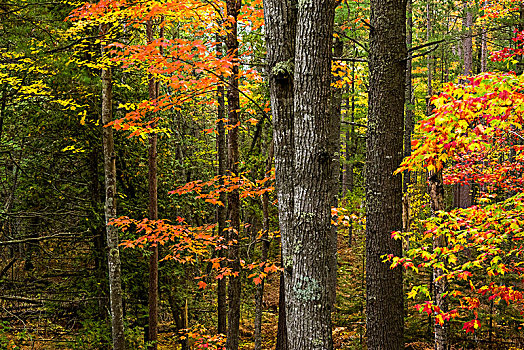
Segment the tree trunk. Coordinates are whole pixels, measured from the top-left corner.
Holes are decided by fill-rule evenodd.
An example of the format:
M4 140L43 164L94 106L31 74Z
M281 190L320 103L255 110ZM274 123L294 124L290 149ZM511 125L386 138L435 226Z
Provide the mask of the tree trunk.
M426 99L428 102L433 94L432 82L433 80L433 75L432 64L433 56L430 52L427 57L427 94ZM426 0L426 13L427 11L426 17L427 21L426 32L426 38L427 42L430 42L432 34L432 6L431 0ZM425 114L429 115L431 111L427 109ZM429 108L430 104L427 104L426 107Z
M433 214L440 210L444 210L444 189L442 177L442 173L440 171L434 174L430 174L428 181L428 190L431 201L431 207ZM442 269L438 268L433 270L433 282L434 288L435 304L444 312L448 312L448 305L447 300L442 294L446 292L448 284L447 279L441 277L444 273ZM450 350L449 337L449 324L445 322L442 326L435 322L434 330L435 332L435 350ZM433 249L439 248L447 246L446 237L444 236L433 236ZM438 281L435 281L439 278L442 278Z
M332 87L331 109L331 123L330 130L332 134L330 138L330 152L334 153L333 172L333 186L335 190L333 203L333 207L338 207L338 197L340 189L340 174L341 166L340 162L341 140L341 130L342 108L342 89L340 88ZM339 38L335 38L333 45L333 57L342 57L344 48L343 41ZM332 75L333 83L335 83L343 78L341 77Z
M125 345L121 280L121 266L119 252L119 242L118 231L116 227L109 224L110 220L116 218L116 159L114 147L113 130L111 127L103 127L103 134L104 169L105 179L105 210L106 230L108 250L108 262L112 335L113 346L114 350L125 350ZM102 124L105 125L112 120L112 75L110 67L106 67L101 70L102 88ZM101 36L104 37L107 33L109 25L105 24L100 27ZM103 56L105 42L101 42L101 50Z
M275 169L279 219L281 238L281 251L283 271L280 277L279 314L276 350L288 350L286 314L286 294L289 294L285 280L291 278L291 271L292 261L283 259L290 255L293 211L294 187L294 139L293 134L294 116L293 107L294 103L293 86L297 8L297 0L264 0L264 12L266 31L266 41L267 53L266 62L267 72L270 88L270 95L273 120L273 138L275 158Z
M392 175L402 160L403 146L405 88L407 51L406 46L406 0L371 0L371 21L369 66L370 74L367 149L366 196L367 216L366 229L367 309L367 333L369 349L403 349L403 290L401 269L390 269L389 264L383 262L382 256L390 254L401 257L402 251L401 242L391 239L391 232L402 230L402 177Z
M464 75L468 76L472 74L473 64L472 57L473 59L472 31L473 19L471 9L465 8L464 20L465 36L463 40L464 68ZM454 207L466 208L471 206L473 203L472 188L472 184L456 184L454 187ZM465 84L469 81L463 79L462 83Z
M100 202L100 195L101 191L100 187L98 166L99 158L99 149L97 144L92 149L89 156L89 167L91 180L89 188L90 197L93 210L93 217L89 219L92 225L91 229L93 233L95 276L98 282L97 290L98 306L98 313L97 317L100 321L106 319L109 303L107 297L107 280L106 271L107 267L105 261L105 252L104 252L106 244L104 237L104 227L98 217L98 205Z
M240 309L241 297L241 274L239 241L240 235L240 201L238 189L228 194L228 209L230 224L230 228L228 238L230 244L228 252L232 273L237 274L229 276L229 280L228 297L229 301L227 338L226 345L226 350L237 350L239 343ZM239 176L238 165L239 161L238 130L240 103L238 85L239 66L238 53L237 20L241 5L241 0L226 0L227 12L227 17L230 21L230 27L227 32L226 42L228 54L232 59L233 63L232 70L227 93L228 95L228 119L230 127L228 138L228 172L230 176L235 177Z
M159 347L157 346L158 336L158 245L154 244L150 249L151 254L149 258L148 304L148 341L152 343L148 347L149 350L155 350ZM158 206L157 183L157 134L153 132L149 134L148 167L149 205L149 220L158 220ZM153 100L157 98L157 85L152 74L148 75L148 94L149 100ZM150 18L146 24L146 32L148 43L153 42L153 22ZM155 122L152 126L155 127Z
M407 60L406 71L405 103L405 110L404 147L404 157L407 157L411 155L411 136L413 132L413 110L412 103L413 105L412 86L412 60ZM407 0L406 42L408 51L412 46L412 32L413 28L412 7L412 0ZM406 171L404 174L403 183L403 192L406 193L410 182L410 172Z
M338 204L340 188L340 180L341 166L340 162L341 140L341 130L342 88L331 87L331 122L329 126L329 148L328 152L333 155L331 164L332 168L332 182L331 186L333 193L331 207L337 208ZM336 301L337 267L337 226L332 224L332 245L331 252L333 255L330 260L332 265L329 271L334 271L331 276L330 288L332 301L333 305ZM336 38L333 44L333 53L334 57L342 57L344 48L342 39ZM331 75L333 83L342 78Z
M222 177L226 175L227 156L226 153L226 139L224 123L225 111L225 105L224 86L219 84L217 88L218 111L217 112L217 134L216 141L218 166L217 175L221 177L220 182L222 185L224 182ZM218 279L217 295L218 329L218 333L222 334L226 334L227 330L227 311L226 288L226 278ZM224 205L216 207L216 217L218 229L218 235L222 236L226 227L227 212L226 211L226 204L227 197L225 192L221 192L219 196L219 201ZM222 57L222 44L217 36L216 52L218 57ZM225 258L225 250L219 250L219 258ZM223 261L220 266L224 266Z
M295 170L293 220L293 227L289 241L290 247L283 258L286 263L291 262L291 278L285 278L286 287L288 343L290 349L305 350L322 349L329 350L333 349L331 325L332 297L332 281L336 272L334 259L337 253L332 250L336 245L336 236L331 226L331 207L336 189L332 187L334 154L330 142L332 123L326 116L332 115L330 96L332 45L334 14L336 2L332 0L320 0L318 1L300 1L298 5L294 84L294 139L295 153L294 162Z
M265 278L261 282L256 288L255 303L256 310L255 311L255 325L254 323L255 331L255 350L262 350L262 343L261 339L262 329L263 296L264 290ZM268 259L269 245L269 239L268 234L270 229L269 222L269 195L266 191L262 196L263 218L263 228L264 232L262 236L261 263L266 263ZM266 174L270 173L272 166L272 161L274 148L272 142L271 143L267 157L266 166Z
M473 49L472 36L473 16L470 8L465 8L464 22L465 32L465 36L463 40L464 58L464 75L467 76L471 75L473 72Z
M483 72L487 72L487 59L488 55L487 42L487 31L484 23L484 25L482 28L481 43L481 58L480 71Z

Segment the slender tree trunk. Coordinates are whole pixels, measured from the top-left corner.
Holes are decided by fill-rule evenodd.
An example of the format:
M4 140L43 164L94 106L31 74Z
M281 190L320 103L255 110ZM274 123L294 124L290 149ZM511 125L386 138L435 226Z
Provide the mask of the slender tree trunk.
M152 343L148 347L149 350L155 350L159 347L157 346L158 336L158 245L154 244L150 249L151 254L149 258L149 273L148 296L148 307L149 311L148 322L148 341ZM149 171L148 175L149 197L149 220L158 220L158 205L157 182L157 144L158 138L155 132L149 134L148 167ZM148 75L148 94L149 100L153 100L157 98L157 85L152 74ZM151 18L146 22L146 31L147 39L150 44L153 40L153 23ZM153 123L152 127L156 126Z
M464 58L464 75L468 76L473 73L473 44L472 35L473 17L471 9L466 8L464 18L465 36L463 40Z
M434 213L440 210L444 210L444 189L442 177L442 173L440 171L430 175L428 181L428 191L430 196L432 212ZM444 273L442 269L438 268L433 270L433 282L434 288L435 304L444 312L448 312L448 305L447 300L443 295L447 290L448 283L446 278L441 277ZM449 335L449 325L446 321L442 326L436 323L434 327L435 335L435 350L450 350ZM435 236L433 239L433 249L439 248L447 246L446 237L444 236Z
M340 162L341 140L341 130L342 108L342 89L340 88L332 87L331 125L330 129L332 134L330 138L331 148L331 152L333 152L335 156L335 160L333 163L333 185L336 190L333 202L334 207L338 207L338 198L340 187L340 172L341 166ZM339 38L335 38L333 45L333 57L342 57L344 48L343 41ZM335 83L343 78L342 77L332 76L334 84Z
M105 258L104 247L105 249L104 228L101 221L95 218L91 219L93 235L94 252L95 275L98 281L97 291L98 303L98 320L106 320L108 305L107 292L106 294L107 286L106 265L104 262ZM89 189L94 216L97 217L98 211L98 205L100 202L100 189L98 165L99 157L99 152L98 145L95 145L92 149L89 156L89 166L91 178Z
M341 195L344 196L346 195L348 186L348 172L349 138L349 123L347 127L343 132L342 140L340 141L344 144L343 149L344 155L342 165L341 163L342 169L342 182ZM350 99L351 98L347 97L344 102L344 110L343 108L344 113L342 117L343 122L349 122L350 104ZM349 92L349 88L347 91Z
M355 130L355 96L356 92L355 87L355 62L352 62L352 70L351 93L351 117L350 122L351 122L349 138L350 140L350 149L349 158L351 158L348 168L349 173L348 176L348 190L353 192L354 186L354 161L355 157L358 147L356 135ZM348 134L346 134L346 143L348 139ZM355 54L357 51L355 48Z
M110 220L116 218L116 157L114 148L113 129L110 127L103 127L103 134L104 169L105 177L105 191L106 195L105 204L105 212L106 228L108 251L108 261L111 315L113 350L125 350L125 345L122 298L121 275L121 265L119 251L119 242L118 231L116 227L109 224ZM112 120L112 73L110 67L106 67L101 70L102 88L102 124L105 125ZM107 33L109 25L105 24L100 27L101 36L104 37ZM103 56L105 42L101 42L101 50Z
M256 306L255 315L255 350L262 350L262 338L261 340L262 329L263 296L264 290L265 278L261 282L258 286L257 284L255 299L255 308ZM269 245L269 239L268 234L270 229L269 224L269 195L267 192L262 195L263 217L263 228L264 232L262 236L261 263L266 263L268 259ZM266 175L271 171L274 147L272 141L271 143L266 162Z
M227 156L226 151L226 139L224 118L225 116L225 103L224 88L222 84L217 87L218 112L217 113L217 136L216 140L217 148L217 156L218 164L217 175L221 177L220 182L222 185L224 182L222 177L226 175ZM226 278L218 279L217 296L218 327L218 333L226 334L227 330L227 311L226 288ZM219 200L224 206L217 206L216 213L216 218L218 225L218 235L222 236L226 227L226 221L227 217L226 204L227 197L225 192L221 192L219 196ZM222 44L217 36L217 42L216 46L217 56L222 56ZM225 258L225 250L219 250L219 258ZM224 266L223 261L220 266Z
M2 91L2 97L0 105L0 141L3 134L4 119L6 107L7 97L7 88L5 85Z
M336 2L332 0L321 0L317 1L299 1L298 8L295 60L294 89L294 139L295 153L294 162L295 170L293 220L291 246L284 258L284 262L291 261L291 278L285 278L286 287L288 342L289 349L311 350L315 349L332 350L333 346L331 326L332 296L332 282L336 273L334 261L335 256L336 236L331 226L331 207L336 189L332 187L334 154L330 142L332 123L325 115L332 116L330 96L332 45L334 15Z
M464 20L465 36L463 40L464 68L464 75L469 77L473 72L473 57L472 32L473 18L471 9L465 8ZM472 184L456 184L454 188L454 207L466 208L469 207L473 204L472 188ZM469 81L465 80L461 82L465 84Z
M273 118L273 138L275 157L275 165L279 220L281 236L281 251L283 271L280 277L279 310L279 315L276 350L288 350L286 312L286 294L291 293L287 288L286 279L291 279L292 263L291 259L285 260L285 257L289 257L291 248L293 210L294 188L294 139L293 134L294 116L293 107L294 103L293 86L297 8L297 0L264 0L264 12L266 31L266 40L267 54L266 63L270 89L271 106Z
M340 174L341 166L340 162L341 140L341 132L342 88L331 87L331 123L329 127L330 136L329 137L329 153L333 154L332 165L332 182L331 187L333 192L332 207L337 208L338 204L340 188ZM329 270L332 271L330 286L332 302L334 304L336 300L337 268L337 226L332 224L332 245L331 252L333 255L330 260L332 265ZM344 48L342 39L336 38L333 44L333 53L334 57L342 57ZM332 76L333 83L342 77Z
M482 27L481 46L481 61L480 68L481 72L487 72L487 59L488 55L487 42L487 31L485 25Z
M406 70L405 106L405 117L404 140L404 157L407 157L411 155L411 136L413 132L413 109L412 104L413 100L412 91L412 61L407 59ZM412 46L412 32L413 28L412 7L412 0L407 0L407 10L406 33L406 44L408 51ZM404 174L403 185L403 192L407 194L407 189L410 183L410 172L407 170Z
M232 58L233 64L228 90L228 116L229 124L232 128L229 130L228 141L228 172L230 176L235 177L239 175L239 169L238 165L239 161L238 130L240 103L238 85L239 66L238 53L239 44L237 34L237 20L241 6L241 0L226 0L227 14L226 18L230 19L226 40L228 55ZM226 346L226 350L237 350L239 343L240 309L241 297L241 274L239 241L240 235L240 199L238 190L235 190L228 194L228 210L230 223L229 238L230 246L228 251L232 272L237 274L229 276L228 298L229 300L227 337Z
M428 101L433 94L433 90L432 86L433 80L433 72L432 65L433 55L428 53L427 60L427 97ZM430 42L432 34L432 20L433 22L432 13L432 0L427 0L426 5L427 19L426 34L426 38L427 42ZM427 109L426 113L428 116L431 112ZM429 104L426 105L429 106Z
M383 262L383 255L401 256L402 252L401 242L391 239L391 232L402 230L402 177L392 175L402 160L403 147L405 87L406 71L406 0L371 0L371 21L369 69L370 73L367 148L366 201L367 210L366 233L367 303L367 327L368 349L386 349L390 350L403 349L403 289L401 269L390 269L389 264Z
M351 96L350 129L346 133L346 147L347 175L347 190L353 191L354 187L354 161L358 146L355 131L355 62L352 62L352 71L351 92ZM353 221L348 228L348 243L350 247L352 244L353 236ZM346 103L349 104L349 98ZM355 51L356 54L356 48Z

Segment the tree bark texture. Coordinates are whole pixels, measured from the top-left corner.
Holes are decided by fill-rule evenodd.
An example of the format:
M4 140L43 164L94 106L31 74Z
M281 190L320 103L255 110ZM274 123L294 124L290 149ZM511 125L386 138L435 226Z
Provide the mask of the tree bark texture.
M413 99L412 88L412 60L407 60L406 65L406 76L405 99L405 105L404 150L404 157L407 157L411 155L411 136L413 132L413 109L412 105ZM408 51L412 46L412 32L413 28L412 7L412 0L407 0L407 9L406 32L406 44ZM410 172L406 171L404 174L403 183L403 192L406 193L410 182Z
M472 75L473 71L473 54L472 33L473 19L472 10L465 5L464 26L465 36L463 40L464 68L464 75L467 76ZM472 184L456 184L454 187L454 207L466 208L471 206L473 203L472 188ZM463 84L468 83L467 79L462 81Z
M299 1L298 8L295 59L294 90L294 144L295 150L294 161L295 173L293 211L293 225L289 248L283 258L285 263L291 262L291 278L286 278L287 323L288 327L288 347L293 350L333 349L331 324L332 294L331 288L336 265L335 258L336 235L331 225L331 207L336 189L332 187L333 171L333 164L336 160L330 141L332 124L331 119L331 63L334 14L336 2L332 0L321 0L317 1Z
M366 229L367 335L367 349L403 349L403 290L401 269L390 269L389 264L382 262L382 256L389 254L401 257L402 251L401 242L391 239L391 232L402 230L402 177L392 175L401 162L403 153L403 126L405 93L406 55L406 0L371 0L371 22L369 68L370 74L367 152L366 193L367 220Z
M432 20L433 22L432 13L432 0L426 0L426 21L427 19L426 28L426 38L427 42L430 42L432 34ZM433 94L432 84L433 76L432 64L433 56L432 54L428 54L427 59L427 92L428 90L427 96L431 97ZM429 114L429 111L426 113Z
M228 172L230 176L235 177L239 175L239 159L238 130L240 102L238 85L239 87L238 77L239 73L237 20L241 6L241 0L226 0L226 18L230 19L226 38L227 54L231 57L233 62L231 75L227 92L228 102L228 123L232 127L229 131L228 138ZM227 350L237 350L239 343L240 309L241 297L241 282L240 249L239 245L240 231L240 200L238 189L228 194L228 215L230 222L230 227L228 237L230 244L228 251L230 266L234 275L229 276L228 299L229 305L227 318L228 323L226 347Z
M116 227L109 224L110 220L116 218L116 157L114 147L113 129L110 127L103 127L103 136L104 169L105 179L105 215L108 252L109 285L112 333L113 350L124 350L125 346L121 278L121 266L119 252L119 242L118 231ZM102 105L101 109L102 119L102 124L105 125L112 120L112 73L110 67L106 67L101 70L102 90ZM102 36L106 36L108 29L108 24L101 26L100 31ZM105 42L102 42L101 49L103 56Z
M225 125L224 121L225 113L225 94L223 85L218 85L217 90L218 109L217 112L217 134L216 141L218 166L217 175L221 177L226 176L226 167L227 163ZM218 333L226 334L227 330L227 316L226 279L223 278L218 281L217 293ZM217 206L216 213L216 217L218 229L218 235L222 236L226 227L227 213L226 208L226 204L227 197L225 192L221 192L219 196L219 201L225 206ZM216 51L218 56L222 56L222 44L217 37ZM219 250L219 257L225 257L225 250ZM223 184L223 179L221 179L221 184Z
M159 347L157 346L158 336L158 247L155 243L150 249L151 254L149 258L148 300L148 341L152 343L148 347L149 350L155 350ZM158 138L155 132L149 134L148 165L149 212L149 220L158 220L157 165L157 146ZM149 73L148 80L148 94L149 100L153 100L157 98L157 85L153 76ZM146 24L146 31L147 39L150 44L153 40L153 22L150 18ZM155 123L151 125L154 127Z
M290 255L292 233L294 178L294 139L293 135L294 117L294 97L293 93L294 71L295 44L297 13L297 0L264 0L264 12L266 31L266 43L267 51L266 64L270 90L271 105L273 121L273 137L275 160L275 168L279 219L281 238L282 265L284 269L280 278L279 315L276 350L287 350L286 301L286 285L285 280L291 278L292 260L283 260Z
M464 58L464 75L468 76L473 73L473 44L472 33L473 19L472 10L466 7L465 9L464 22L464 32L465 36L463 40Z

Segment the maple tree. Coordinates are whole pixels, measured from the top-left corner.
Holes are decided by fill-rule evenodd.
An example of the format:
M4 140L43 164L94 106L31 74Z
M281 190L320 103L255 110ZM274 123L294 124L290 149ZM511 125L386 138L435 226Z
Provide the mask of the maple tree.
M410 250L405 258L393 257L393 266L400 264L417 272L419 268L439 268L443 273L437 279L447 279L450 284L443 296L455 307L451 310L441 310L432 300L416 306L419 310L435 315L435 321L441 325L453 318L464 317L463 329L467 332L472 332L481 327L479 313L482 303L503 302L522 308L522 292L519 285L523 272L520 261L522 252L520 223L522 219L522 148L518 140L522 138L522 90L523 78L513 73L495 73L489 72L469 77L466 84L449 83L445 85L439 95L432 97L431 102L435 108L430 116L421 122L417 128L411 155L405 159L397 171L423 169L433 172L442 172L444 184L476 184L478 191L478 204L466 209L459 208L448 211L439 209L435 216L425 220L421 237L417 233L393 234L397 238L410 236L410 242L416 241L420 245ZM504 49L491 55L493 60L508 59L519 51ZM430 250L424 243L431 237L443 237L446 244ZM419 293L430 297L427 286L415 286L407 295L414 299ZM459 287L465 283L469 283L469 290L465 291ZM515 42L521 40L517 32Z

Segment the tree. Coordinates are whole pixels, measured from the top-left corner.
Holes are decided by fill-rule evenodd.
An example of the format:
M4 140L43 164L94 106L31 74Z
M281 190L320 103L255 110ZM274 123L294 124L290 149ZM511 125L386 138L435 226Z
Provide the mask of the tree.
M104 165L105 181L105 191L106 195L105 210L106 228L108 252L109 285L110 291L110 298L112 333L113 346L115 350L125 350L125 345L123 315L121 280L121 269L118 231L115 226L110 225L110 221L116 218L116 160L113 135L113 129L110 127L103 130ZM102 124L107 125L112 119L112 76L110 67L105 67L101 70L102 88ZM108 25L101 25L101 35L104 39L108 32ZM102 54L104 50L105 41L102 44Z
M284 262L291 261L291 279L287 280L291 293L286 296L289 349L332 349L331 316L333 301L332 282L336 273L336 236L331 226L331 207L336 189L332 187L333 169L332 162L337 160L330 145L332 133L331 115L331 69L333 26L335 10L338 1L324 0L315 3L309 2L300 2L298 6L295 57L294 86L294 165L295 169L293 219L293 228L289 256L283 256Z
M155 350L159 347L157 346L158 336L158 245L155 244L150 248L151 254L149 262L149 269L148 302L149 311L148 324L148 341L152 342L148 349ZM149 135L148 164L149 216L150 220L158 220L158 187L157 174L158 170L157 159L157 149L158 137L155 131ZM153 74L148 74L148 96L150 100L156 99L159 92L159 83L155 81ZM153 41L153 20L149 19L146 24L146 32L147 40L149 44ZM152 124L153 129L156 123Z
M264 12L266 23L267 66L273 122L273 139L275 158L275 171L277 191L279 223L281 235L281 250L283 270L280 277L279 314L277 342L277 350L288 350L287 337L286 296L292 292L288 289L291 285L285 281L291 279L291 261L287 261L283 258L290 256L293 224L294 176L294 97L293 93L297 8L298 4L296 0L264 0Z
M401 161L403 150L403 130L405 78L407 53L406 46L406 0L389 1L372 0L371 4L369 68L370 72L367 147L366 194L366 221L367 321L368 349L403 349L403 299L402 272L389 269L388 263L384 265L382 256L390 254L402 255L402 245L390 238L390 233L402 229L402 178L392 174Z
M330 315L333 303L331 285L335 272L335 237L331 225L331 207L335 190L332 185L334 154L331 145L331 120L323 116L331 114L330 94L333 21L337 1L322 1L318 3L302 3L265 1L265 11L268 22L267 26L268 64L271 97L274 119L275 160L279 202L279 214L282 236L282 259L284 267L284 292L286 304L287 347L293 349L332 349L331 322ZM298 15L294 13L296 7Z
M238 51L239 47L237 23L239 12L241 8L241 0L227 0L226 3L227 29L226 43L227 49L227 53L231 60L232 64L229 82L227 91L228 103L228 124L229 128L228 141L228 172L229 176L235 177L239 176L239 127L240 123L239 118L240 103L239 84L239 66ZM238 190L233 190L228 196L228 214L229 222L228 241L233 242L228 251L228 256L233 274L229 276L228 293L228 297L229 305L227 319L228 323L227 332L227 339L226 346L227 350L237 350L239 341L240 312L241 296L241 279L240 248L239 244L240 238L240 199Z

